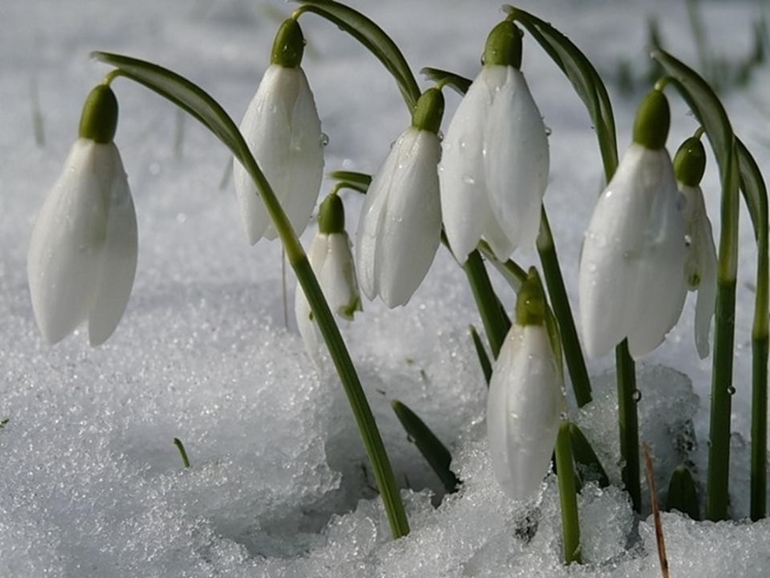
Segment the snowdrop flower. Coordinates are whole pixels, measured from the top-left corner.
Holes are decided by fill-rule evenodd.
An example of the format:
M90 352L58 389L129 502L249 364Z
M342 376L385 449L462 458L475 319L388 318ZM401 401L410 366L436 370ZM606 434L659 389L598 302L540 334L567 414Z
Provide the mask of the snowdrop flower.
M41 210L34 227L28 252L28 278L33 308L40 331L47 342L53 344L63 339L83 321L87 319L90 345L99 346L113 333L123 314L133 285L137 258L137 225L135 211L122 161L113 139L117 124L118 104L113 92L106 84L93 89L86 102L80 124L80 137L72 147L62 172Z
M685 267L685 277L690 291L697 291L695 326L695 339L697 352L702 359L709 355L709 336L711 320L714 314L716 296L717 254L712 232L712 226L707 214L700 184L705 168L705 150L699 138L691 137L682 144L675 155L674 167L679 189L684 198L684 217L686 225L686 239L689 243L689 251Z
M248 107L240 127L252 153L274 191L298 236L304 231L316 202L322 178L324 163L323 155L324 137L313 96L304 73L300 66L304 44L304 39L298 23L290 18L280 28L275 39L270 66L265 73L256 94ZM248 172L236 159L234 165L234 181L242 218L250 244L255 244L263 235L272 241L277 235L266 209Z
M358 226L356 252L356 259L362 291L370 300L379 295L388 307L393 308L407 303L426 275L433 261L440 241L441 229L441 214L437 168L441 152L440 143L437 134L442 117L444 100L440 90L431 88L418 99L412 125L402 133L372 181L367 193Z
M545 299L537 273L532 269L517 298L516 322L509 331L494 367L489 390L487 408L487 426L490 457L495 476L505 493L514 500L529 499L537 493L548 470L565 405L562 372L545 324Z
M332 312L347 320L352 320L355 312L362 310L354 263L351 251L351 244L344 227L344 208L341 200L336 193L331 193L321 205L319 212L319 230L312 242L308 255L309 262L317 278L326 300ZM305 294L300 285L297 285L295 296L295 313L299 330L306 348L311 358L316 359L318 350L317 327Z
M579 272L579 290L584 341L587 354L594 357L607 353L624 339L628 339L629 353L636 359L655 349L679 318L687 291L684 270L688 252L685 241L685 223L681 208L681 196L678 191L670 158L665 146L670 120L668 103L663 93L656 90L650 93L641 104L634 126L634 141L620 162L615 174L599 199L585 237Z
M483 236L499 259L506 260L517 247L533 247L539 229L541 206L546 187L549 168L549 152L545 126L520 69L522 32L511 22L506 20L494 28L487 39L483 67L460 104L443 140L443 155L439 170L444 228L450 246L456 258L463 264Z

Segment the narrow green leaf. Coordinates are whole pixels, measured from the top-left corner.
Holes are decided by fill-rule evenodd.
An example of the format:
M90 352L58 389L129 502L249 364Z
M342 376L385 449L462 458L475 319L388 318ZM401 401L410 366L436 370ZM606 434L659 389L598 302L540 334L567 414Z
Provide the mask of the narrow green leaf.
M388 35L374 22L356 10L332 0L295 0L303 6L298 11L314 13L328 20L355 38L378 59L379 59L395 79L411 114L421 93L418 85L403 55L398 47Z
M713 521L726 519L728 511L731 397L734 348L736 283L738 259L739 209L739 191L741 178L736 141L729 119L718 97L705 80L689 67L663 50L655 50L652 54L670 76L669 83L676 87L703 127L710 142L719 166L722 191L721 196L721 233L720 238L712 372L709 460L706 504L706 517Z
M669 482L666 509L668 511L676 510L685 514L695 521L700 520L699 502L697 488L690 471L684 465L680 465L674 471Z
M448 493L456 492L461 482L450 469L452 458L450 452L426 424L408 406L395 399L391 404L395 413L406 432L414 441L416 446L439 478Z
M174 438L173 441L179 452L182 461L185 468L190 468L191 464L183 442L178 438Z
M582 478L586 480L596 481L601 488L609 487L610 482L605 470L587 438L579 427L575 423L570 423L570 432L573 454Z
M568 78L578 95L585 104L596 131L605 171L605 177L608 181L614 173L618 163L618 158L614 117L608 94L599 74L587 58L574 43L548 23L519 8L514 7L510 10L516 21L526 28Z
M492 374L492 365L488 356L485 348L477 331L474 326L470 325L470 332L474 345L487 385L489 385Z
M768 369L768 307L770 275L768 258L768 207L767 190L760 170L752 156L740 140L736 138L736 145L741 177L741 185L754 228L757 245L756 291L752 335L752 393L750 518L755 521L765 517L766 513L767 479L767 461L766 457L767 439Z
M574 562L582 565L582 551L580 539L580 533L579 516L577 502L577 482L573 454L570 422L563 421L560 425L555 448L555 456L560 500L565 562L568 565Z
M440 84L452 87L455 90L461 95L465 95L467 91L472 83L472 80L446 70L429 67L423 67L420 71L426 78Z

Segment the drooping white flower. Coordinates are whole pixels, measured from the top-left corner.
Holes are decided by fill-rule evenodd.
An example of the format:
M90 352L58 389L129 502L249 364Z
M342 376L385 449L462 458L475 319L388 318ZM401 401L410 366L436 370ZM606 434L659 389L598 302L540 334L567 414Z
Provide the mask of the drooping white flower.
M689 291L697 291L695 326L695 339L697 352L702 359L708 356L710 347L709 340L711 320L715 311L717 264L717 250L714 242L711 223L707 214L702 190L699 184L705 169L705 150L700 140L694 136L682 143L675 156L674 165L679 189L684 198L684 217L686 225L686 239L689 245L688 257L685 266L685 275Z
M669 154L664 148L669 124L668 103L662 93L654 90L641 105L634 131L634 142L626 152L609 184L600 197L586 233L580 264L579 288L584 345L589 356L595 357L607 353L624 339L628 339L629 353L636 359L655 349L679 319L686 294L684 270L687 253L681 197L676 184ZM652 131L652 136L646 134L644 130Z
M361 311L361 303L349 237L344 229L344 216L342 203L337 194L332 194L322 203L319 216L319 230L312 242L308 254L308 259L330 308L332 312L346 320L352 320L355 312ZM317 328L309 303L301 286L297 285L295 296L295 313L299 330L306 348L311 358L316 359L318 350Z
M505 261L517 247L533 247L539 229L541 204L546 189L549 167L549 152L545 126L519 67L521 56L521 32L509 21L498 24L488 37L484 65L459 106L443 140L443 155L439 170L444 227L449 244L456 258L463 264L482 238L486 239L497 257Z
M324 137L312 92L300 64L301 56L302 34L296 21L289 19L279 31L274 45L272 63L265 73L254 97L248 107L240 126L241 131L252 153L275 193L295 231L299 235L304 231L316 202L323 174L324 160L323 155ZM254 244L263 236L273 240L277 235L252 179L240 163L235 159L233 176L242 219L250 243Z
M96 346L102 343L113 333L123 314L133 285L137 259L137 226L135 210L122 161L112 138L117 117L117 102L108 86L99 86L91 95L84 111L84 121L88 116L88 102L99 100L91 114L97 119L114 114L114 121L107 138L95 137L88 122L81 122L81 137L73 144L63 170L42 208L34 227L28 252L28 278L33 308L40 331L47 342L52 345L67 336L83 321L87 319L90 344ZM107 123L94 121L98 133ZM105 114L100 106L112 107Z
M423 125L417 120L422 101L426 109L440 105L443 112L443 98L437 89L430 89L422 95L415 118L415 123L401 134L369 186L359 222L356 243L356 259L361 290L370 300L379 295L388 307L393 308L407 303L426 275L433 261L440 241L441 227L441 214L437 168L441 152L440 142L436 133L441 117L428 128L418 128Z
M487 406L487 426L490 456L495 477L506 494L513 499L520 500L528 499L536 494L548 469L565 406L562 374L544 320L544 303L539 281L531 274L517 298L517 321L511 328L502 346L491 377Z

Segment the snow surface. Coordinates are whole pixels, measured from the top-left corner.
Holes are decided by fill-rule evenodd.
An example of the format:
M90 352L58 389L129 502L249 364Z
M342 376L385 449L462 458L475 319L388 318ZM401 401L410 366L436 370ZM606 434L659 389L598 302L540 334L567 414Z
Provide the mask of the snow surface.
M441 249L427 280L407 307L392 312L376 301L344 331L382 429L406 502L413 531L408 538L392 542L349 408L333 373L319 375L307 358L293 324L283 321L280 246L264 241L250 248L240 227L231 183L221 188L229 156L213 137L159 98L123 79L114 84L122 108L117 137L137 205L140 234L139 267L131 301L116 334L101 348L90 349L83 330L53 348L44 345L34 323L26 281L25 254L33 221L74 139L83 98L108 69L88 59L96 48L150 59L181 72L211 92L238 121L264 72L275 27L293 6L243 0L101 0L4 0L0 6L0 317L0 417L10 420L0 432L0 575L4 577L424 576L659 577L652 520L635 518L623 491L586 486L580 499L585 565L565 568L560 561L560 518L555 480L549 475L537 507L509 503L492 479L483 432L486 388L468 336L468 323L480 325L465 280L446 251ZM327 169L375 170L409 118L394 84L379 63L334 27L309 14L301 19L308 42L305 65L328 136ZM599 157L588 117L566 81L531 40L526 39L524 71L551 133L552 169L546 202L574 307L580 242L602 182ZM681 460L689 461L704 480L711 362L698 360L693 343L691 298L680 323L640 371L642 438L652 445L660 480ZM610 78L622 57L643 71L647 16L657 12L668 48L690 63L696 57L683 2L551 1L522 3L569 35ZM352 1L391 33L415 70L429 65L475 76L486 33L501 17L497 1L444 0L368 2ZM662 517L673 577L770 576L770 522L696 523L673 512ZM732 511L738 520L748 513L749 347L754 269L750 226L742 228L733 413ZM388 403L399 398L420 414L452 450L463 488L434 508L441 487L393 417ZM593 438L613 481L619 483L611 356L591 362L596 402L573 416ZM726 103L736 129L763 166L770 160L766 131L770 74L765 68L746 89L728 93ZM749 49L749 24L759 16L756 2L702 3L711 47L733 60ZM636 101L613 92L621 151L627 142ZM672 148L696 127L675 97ZM707 203L718 231L717 183L712 162L706 177ZM172 438L183 439L193 466L184 470ZM349 228L354 231L360 199L348 200ZM511 306L512 295L501 281L499 290ZM459 100L449 94L447 120ZM535 255L516 255L523 265L535 261Z

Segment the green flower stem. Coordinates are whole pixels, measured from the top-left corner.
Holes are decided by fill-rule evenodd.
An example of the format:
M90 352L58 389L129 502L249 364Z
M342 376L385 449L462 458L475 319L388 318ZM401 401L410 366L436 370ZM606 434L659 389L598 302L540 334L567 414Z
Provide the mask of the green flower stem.
M372 467L394 539L409 534L409 526L387 453L356 371L335 321L299 240L265 176L250 151L237 126L217 102L201 88L175 73L151 63L120 55L96 52L93 57L119 68L120 74L149 88L188 112L205 126L227 146L253 179L274 226L283 244L288 259L306 296L321 333L324 338L350 404Z
M504 315L499 299L493 289L481 256L478 250L474 250L469 256L463 268L467 277L489 341L493 357L496 360L511 324L509 319Z
M537 247L554 315L558 321L564 355L578 407L582 407L592 401L591 385L565 286L545 208L543 207L541 213L541 222L539 234L537 240Z
M620 449L622 465L621 474L624 485L631 498L633 507L636 512L640 512L641 506L641 495L639 449L637 402L635 364L629 353L627 340L623 340L616 348L616 375L619 421Z
M560 426L555 448L556 460L560 498L565 563L570 564L574 562L582 563L579 520L577 501L576 481L571 443L570 426L569 421L563 421Z
M183 442L178 438L174 438L173 442L177 448L181 458L184 468L190 468L191 464Z
M736 285L735 279L724 279L718 276L717 289L711 395L711 406L709 438L709 463L707 481L706 519L714 521L727 519L729 496L728 492L730 441L731 396L732 388L731 381L733 364L735 299Z

